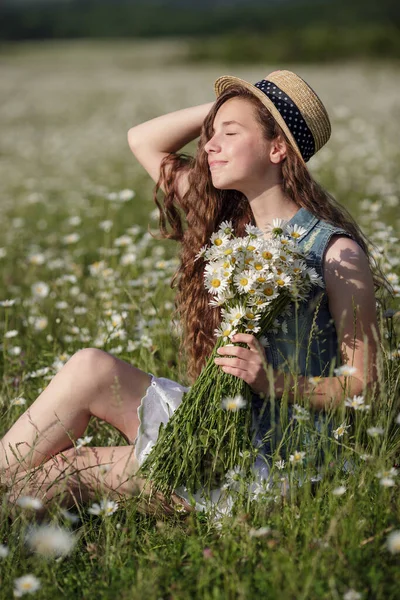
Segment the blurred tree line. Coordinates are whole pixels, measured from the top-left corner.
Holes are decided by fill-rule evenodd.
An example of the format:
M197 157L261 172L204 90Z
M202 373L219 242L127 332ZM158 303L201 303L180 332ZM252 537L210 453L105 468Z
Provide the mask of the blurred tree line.
M400 0L200 0L71 0L3 1L0 8L0 41L40 40L45 39L100 38L183 37L189 40L187 59L193 61L222 60L226 62L285 61L326 61L344 58L400 58Z

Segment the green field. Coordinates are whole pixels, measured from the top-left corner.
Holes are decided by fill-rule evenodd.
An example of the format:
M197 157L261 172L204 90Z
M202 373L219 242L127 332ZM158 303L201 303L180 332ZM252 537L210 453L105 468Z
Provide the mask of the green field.
M127 144L127 130L138 123L167 112L213 100L213 80L227 73L255 82L276 68L291 68L290 64L257 66L181 66L176 60L184 50L183 42L53 43L2 46L0 54L0 203L2 219L0 238L0 361L2 370L0 435L4 433L77 349L99 347L142 369L187 385L185 365L176 363L180 326L171 320L174 296L169 284L178 264L175 242L154 240L147 230L157 233L158 211L153 200L153 183L133 156ZM351 212L375 245L374 254L398 292L385 306L386 314L381 320L382 350L380 377L382 391L369 412L358 413L354 428L337 444L356 467L349 473L334 465L314 490L308 484L293 489L287 499L273 493L255 500L241 499L233 516L216 522L203 514L169 517L141 515L134 500L122 502L110 517L95 517L81 506L78 523L70 524L55 505L49 518L74 532L78 540L69 555L50 560L30 552L23 539L33 519L32 512L11 508L4 495L0 509L0 598L12 598L15 578L31 573L40 579L41 586L32 597L152 599L331 599L394 599L398 597L400 540L391 545L389 536L400 530L400 473L389 472L400 459L399 335L400 147L400 69L390 64L339 63L328 66L298 65L293 69L319 91L332 119L332 139L310 163L312 174ZM95 420L88 431L95 446L125 444L117 430ZM370 427L380 427L383 433L367 434ZM195 141L185 150L195 151Z

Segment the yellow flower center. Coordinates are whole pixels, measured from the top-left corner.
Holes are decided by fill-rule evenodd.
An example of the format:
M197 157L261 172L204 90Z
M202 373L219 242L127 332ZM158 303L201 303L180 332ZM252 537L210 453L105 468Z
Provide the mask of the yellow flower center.
M229 336L230 332L231 334L231 329L229 328L230 329L225 329L223 332L223 336L225 337Z
M272 258L272 253L271 253L268 251L264 251L262 254L263 258L267 260L273 259Z
M246 318L250 319L254 319L254 314L251 312L247 312L246 314Z
M218 279L216 278L211 281L211 285L213 288L217 288L220 287L221 283L222 282Z
M244 278L241 278L240 280L240 284L241 286L245 286L248 285L248 279Z
M247 248L248 251L253 251L255 250L255 246L251 245L250 244Z
M233 250L232 248L228 248L224 250L224 254L227 255L228 255L232 254Z
M277 279L276 282L279 286L281 286L285 285L285 284L284 280L280 279Z
M223 241L222 243L222 239L218 238L217 237L214 241L214 243L217 247L218 246L222 245Z
M262 276L261 276L257 278L257 281L260 283L264 283L266 280L266 278Z
M272 296L274 292L273 288L271 287L265 287L263 291L265 295L270 296Z
M262 270L263 266L261 263L255 263L254 266L255 269L258 270Z
M294 232L291 234L291 238L292 237L296 239L300 237L300 234L298 232Z

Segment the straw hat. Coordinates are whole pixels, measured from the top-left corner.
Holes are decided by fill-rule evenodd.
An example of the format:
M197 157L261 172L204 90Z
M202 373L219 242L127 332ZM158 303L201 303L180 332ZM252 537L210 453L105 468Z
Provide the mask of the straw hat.
M251 91L268 109L282 129L298 155L305 164L328 140L331 133L331 127L328 114L320 99L308 84L300 77L291 71L279 70L271 73L264 79L253 85L237 77L231 76L223 76L218 78L214 84L217 97L227 90L232 85L239 84Z

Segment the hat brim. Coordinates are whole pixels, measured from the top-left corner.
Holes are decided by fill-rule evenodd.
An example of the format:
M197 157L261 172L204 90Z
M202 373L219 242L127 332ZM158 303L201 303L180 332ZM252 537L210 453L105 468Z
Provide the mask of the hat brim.
M298 147L295 139L280 113L270 99L258 88L244 80L234 76L221 76L214 82L214 87L217 98L230 87L236 84L243 86L257 97L269 111L285 133L293 148L304 164L305 162Z

